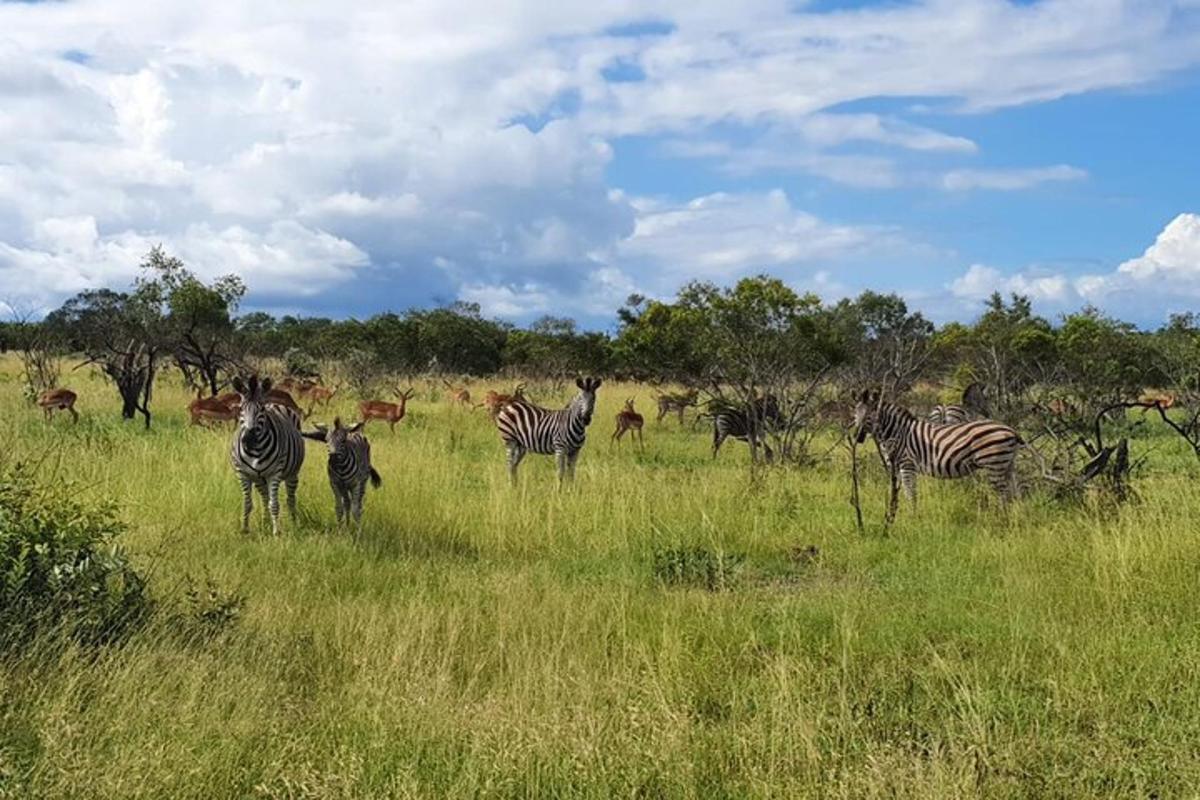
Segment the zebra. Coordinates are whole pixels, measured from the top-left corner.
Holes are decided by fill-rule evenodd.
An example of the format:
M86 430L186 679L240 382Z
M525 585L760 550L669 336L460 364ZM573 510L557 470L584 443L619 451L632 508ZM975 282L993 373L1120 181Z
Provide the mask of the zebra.
M1024 442L1014 429L994 421L984 420L940 426L918 418L909 411L895 404L881 401L878 394L864 390L855 409L855 423L858 428L857 442L862 443L870 433L879 441L886 465L895 464L906 496L916 505L916 476L918 472L941 478L961 478L978 471L983 471L1004 502L1011 500L1016 491L1015 455Z
M357 529L361 534L363 502L368 481L377 489L382 483L381 477L371 464L370 445L365 436L360 432L365 423L361 421L349 427L344 426L340 417L335 417L332 430L321 424L314 424L315 431L301 433L306 438L326 443L328 450L327 471L335 502L335 512L339 529L344 522L349 525L352 514Z
M767 462L773 460L773 452L767 443L762 440L762 434L783 422L777 399L774 395L768 394L764 397L754 399L749 409L753 414L754 420L746 408L723 407L711 413L714 422L712 456L716 460L720 448L726 438L731 437L749 443L752 432L756 441L763 446Z
M242 397L239 426L232 441L231 462L241 484L243 499L242 531L248 531L252 505L252 489L257 486L271 519L272 534L279 534L279 484L285 484L289 514L294 522L296 515L296 493L300 471L305 455L304 441L300 433L298 417L292 412L271 402L268 397L272 384L271 379L252 376L247 380L234 378L233 387Z
M601 379L588 377L575 380L579 392L564 409L556 410L545 409L524 400L512 400L497 413L496 423L507 450L507 460L510 479L515 485L518 465L527 453L555 456L560 487L565 478L573 480L577 458L586 438L586 429L592 420L597 390L601 384Z
M988 407L986 393L982 385L978 383L972 383L966 387L963 393L961 404L944 404L935 405L927 417L928 421L938 426L965 423L976 418L986 418L988 414Z

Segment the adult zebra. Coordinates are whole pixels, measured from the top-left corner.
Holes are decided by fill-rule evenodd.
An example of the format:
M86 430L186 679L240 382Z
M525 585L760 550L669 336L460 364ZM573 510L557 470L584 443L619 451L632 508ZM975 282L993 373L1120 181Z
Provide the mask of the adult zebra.
M602 379L589 377L575 380L579 392L564 409L556 410L545 409L523 400L512 400L497 413L496 424L507 449L510 480L515 484L518 465L527 453L555 455L559 485L566 478L573 480L577 458L586 438L586 428L591 423L597 391Z
M348 427L344 426L340 417L335 417L332 430L321 424L314 424L315 431L302 433L303 437L326 443L328 450L327 473L335 501L335 510L338 528L342 526L343 518L348 526L352 515L358 531L362 531L362 515L364 498L368 481L377 489L383 481L371 464L370 445L365 436L360 432L366 422L362 421Z
M272 403L268 397L272 384L271 379L252 376L246 381L235 377L232 388L242 395L239 426L231 446L231 462L241 484L243 499L242 531L248 531L253 502L252 489L257 487L271 519L273 534L279 534L279 487L282 482L286 488L289 515L294 522L296 515L296 493L299 475L305 454L304 441L300 433L298 416L291 410Z
M935 405L927 417L928 421L936 425L943 425L962 424L977 418L984 418L988 416L988 407L985 390L980 383L972 383L966 387L963 393L961 404L943 404Z
M855 423L858 428L857 442L862 443L869 433L879 442L887 463L896 465L905 495L916 505L916 476L918 472L940 478L962 478L981 470L1005 502L1015 494L1015 455L1024 442L1015 430L997 422L986 420L939 426L916 417L905 408L881 400L877 393L864 391L855 407Z
M725 439L729 437L748 442L753 432L757 443L763 447L767 461L773 460L773 451L763 439L763 434L779 426L782 422L782 415L780 411L777 398L771 394L755 399L748 408L723 406L712 413L714 424L712 456L714 460Z

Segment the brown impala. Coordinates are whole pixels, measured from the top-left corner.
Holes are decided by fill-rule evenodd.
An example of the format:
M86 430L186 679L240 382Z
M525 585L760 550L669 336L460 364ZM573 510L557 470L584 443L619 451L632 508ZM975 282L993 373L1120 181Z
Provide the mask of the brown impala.
M406 411L406 402L414 395L414 389L410 388L402 393L398 388L393 391L399 400L398 404L382 401L363 401L359 407L361 417L364 423L371 420L382 420L388 422L390 428L394 433L394 427L397 422L404 418Z
M619 443L626 432L632 430L631 439L636 438L640 447L644 448L643 430L644 418L634 410L634 399L630 398L626 402L624 408L616 416L616 429L612 437L612 441Z
M44 391L38 396L37 405L44 410L47 421L51 420L53 412L57 410L66 410L70 412L74 422L78 422L79 416L74 407L77 397L76 393L68 389L62 388Z
M471 403L470 391L465 387L457 388L452 385L449 381L443 380L444 384L451 393L451 404L460 405L464 407L469 407Z
M490 390L486 393L482 402L473 408L486 407L491 418L495 420L500 411L504 409L507 405L517 400L524 400L525 383L520 383L514 389L513 394L503 394Z
M238 408L240 404L240 394L237 398L238 406L226 402L220 397L204 397L199 394L189 405L188 409L192 425L202 424L208 422L223 422L235 420L238 416Z

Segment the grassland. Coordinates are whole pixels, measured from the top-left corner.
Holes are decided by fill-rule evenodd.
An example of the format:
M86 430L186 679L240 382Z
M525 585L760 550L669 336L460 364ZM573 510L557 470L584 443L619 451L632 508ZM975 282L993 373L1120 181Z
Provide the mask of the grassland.
M924 482L921 508L904 509L891 535L856 535L848 503L847 463L841 451L813 469L774 471L751 485L745 445L731 442L713 464L704 432L648 422L646 454L608 447L612 416L631 393L650 411L647 391L605 385L574 489L554 493L551 459L527 458L517 490L506 485L502 447L487 420L420 392L393 436L381 425L370 430L383 489L369 493L362 538L334 533L322 451L311 444L301 484L301 523L279 536L238 533L240 495L226 456L230 432L187 427L182 388L162 385L154 431L119 422L115 393L96 379L72 375L83 420L46 423L21 398L12 362L0 368L0 451L7 462L49 452L42 474L70 477L87 497L115 499L130 529L124 540L161 598L176 597L193 578L245 596L243 619L225 635L204 643L183 641L158 621L120 647L0 660L0 796L40 798L411 797L1174 797L1200 794L1200 539L1200 471L1192 458L1166 438L1139 439L1135 453L1150 453L1136 504L1067 506L1033 496L1005 513L979 485ZM734 565L717 589L663 583L654 565L671 548L700 548ZM865 476L870 517L881 517L885 479L875 466Z

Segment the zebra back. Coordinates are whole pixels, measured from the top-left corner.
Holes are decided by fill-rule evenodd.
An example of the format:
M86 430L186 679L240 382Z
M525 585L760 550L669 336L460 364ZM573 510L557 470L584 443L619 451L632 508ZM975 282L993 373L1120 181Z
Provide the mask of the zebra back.
M949 478L963 477L979 469L985 470L993 477L1001 473L1006 476L1011 471L1017 450L1025 443L1014 429L995 421L983 420L941 426L917 418L905 408L889 403L883 403L873 426L875 434L889 457L903 463L910 460L917 471L938 477Z
M503 442L530 452L546 455L562 452L572 454L580 450L586 439L586 428L591 422L595 401L595 392L600 384L600 379L587 378L576 381L580 391L565 408L556 410L547 409L523 400L514 400L500 410L495 421Z

